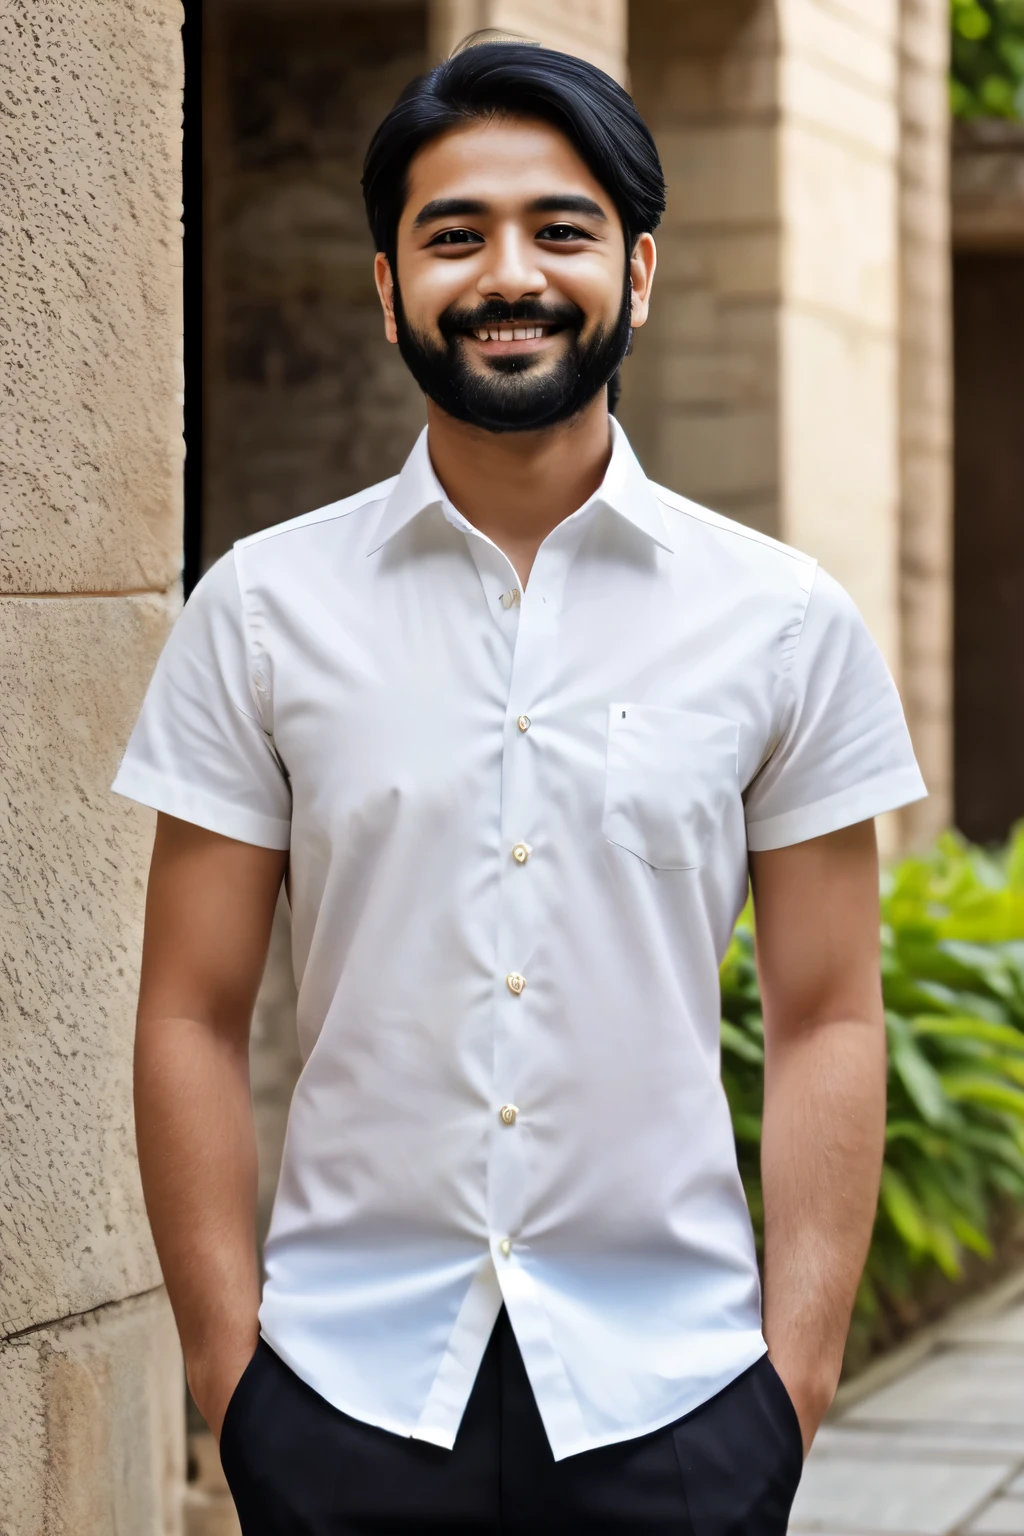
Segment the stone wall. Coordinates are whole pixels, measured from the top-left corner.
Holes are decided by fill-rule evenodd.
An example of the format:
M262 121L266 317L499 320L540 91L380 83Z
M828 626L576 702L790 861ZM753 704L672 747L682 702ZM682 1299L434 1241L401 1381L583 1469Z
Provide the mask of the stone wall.
M590 60L619 80L626 79L627 16L628 0L430 0L430 53L435 60L445 57L465 36L487 27L510 32Z
M422 400L395 349L386 343L372 273L373 251L360 193L361 161L372 131L407 81L426 66L427 17L422 4L326 5L319 0L272 4L261 0L207 0L204 64L205 264L204 562L209 565L235 538L340 498L397 471L424 420Z
M0 523L0 681L5 719L0 742L0 888L3 892L0 979L0 1529L4 1536L170 1536L179 1529L183 1452L181 1363L144 1212L132 1128L131 1055L151 817L108 793L124 742L177 606L181 540L180 49L178 0L11 0L0 16L0 57L5 62L5 152L0 172L5 301L0 343L7 386L0 435L5 488Z
M953 819L952 410L949 111L948 90L949 19L946 0L901 0L900 75L901 152L900 157L900 583L902 630L902 695L930 796L900 813L904 840L913 847L928 842Z
M659 145L668 185L668 208L658 236L658 267L650 322L637 334L634 355L625 365L621 415L649 474L682 493L771 534L780 533L779 390L781 267L778 148L778 39L772 5L754 0L699 0L677 6L672 0L631 0L629 48L631 89Z
M634 94L661 147L669 188L652 316L625 371L623 417L650 472L676 489L814 554L852 593L901 684L910 726L933 795L926 808L882 823L884 850L927 836L950 816L948 253L944 244L946 11L942 0L631 0L630 65Z

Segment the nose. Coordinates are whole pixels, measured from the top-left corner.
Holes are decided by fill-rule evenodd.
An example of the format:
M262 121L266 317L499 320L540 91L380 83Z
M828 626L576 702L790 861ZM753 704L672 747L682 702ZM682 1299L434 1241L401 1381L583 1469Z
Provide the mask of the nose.
M477 288L483 299L498 298L510 303L540 294L547 288L547 279L537 263L534 242L531 236L514 226L505 226L498 230L486 247L489 258L478 280Z

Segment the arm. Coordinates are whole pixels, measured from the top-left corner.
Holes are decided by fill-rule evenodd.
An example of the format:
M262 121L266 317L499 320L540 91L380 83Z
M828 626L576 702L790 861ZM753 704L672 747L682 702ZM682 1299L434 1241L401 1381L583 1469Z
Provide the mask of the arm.
M248 1044L251 1015L265 961L273 914L288 854L232 840L168 816L160 815L149 878L135 1058L135 1103L138 1149L146 1205L182 1343L190 1390L212 1429L218 1434L229 1398L256 1346L260 1289L255 1241L256 1147L249 1087Z
M793 1398L808 1448L838 1384L849 1321L873 1226L884 1142L886 1090L886 1045L880 981L878 864L873 821L869 821L797 845L750 855L756 915L757 960L763 1000L766 1056L762 1159L765 1224L764 1327L770 1355Z

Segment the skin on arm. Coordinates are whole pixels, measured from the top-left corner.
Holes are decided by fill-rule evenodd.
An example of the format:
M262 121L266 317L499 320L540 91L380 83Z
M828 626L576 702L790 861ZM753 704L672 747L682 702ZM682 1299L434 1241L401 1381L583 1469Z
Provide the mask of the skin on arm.
M880 978L878 858L873 820L793 846L750 855L756 916L757 961L763 1001L765 1037L765 1092L761 1158L765 1216L764 1330L771 1358L795 1403L807 1450L837 1388L850 1318L873 1227L884 1144L886 1101L886 1042Z
M256 1144L250 1095L248 1049L251 1016L266 958L273 915L288 855L227 838L160 814L149 877L135 1055L135 1111L139 1159L147 1209L182 1344L190 1390L213 1432L218 1436L228 1400L257 1344L260 1289L255 1238Z

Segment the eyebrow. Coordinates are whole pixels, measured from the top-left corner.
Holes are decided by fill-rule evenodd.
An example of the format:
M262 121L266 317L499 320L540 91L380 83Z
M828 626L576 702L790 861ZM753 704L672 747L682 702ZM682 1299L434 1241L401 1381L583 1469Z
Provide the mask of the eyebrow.
M417 228L438 220L463 216L484 215L490 211L491 205L481 199L459 198L438 198L428 202L420 209L412 227ZM527 205L526 211L532 213L576 213L607 223L607 216L599 204L590 198L580 194L554 194L537 198Z

